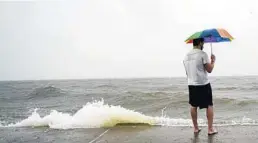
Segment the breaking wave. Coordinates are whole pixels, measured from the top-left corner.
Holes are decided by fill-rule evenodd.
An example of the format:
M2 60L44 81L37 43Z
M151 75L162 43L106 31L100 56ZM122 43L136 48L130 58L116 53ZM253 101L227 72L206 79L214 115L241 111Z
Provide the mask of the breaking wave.
M46 126L50 128L59 129L64 129L85 128L92 128L113 127L119 125L138 125L161 126L192 126L192 122L191 119L173 118L166 117L163 113L161 117L156 117L148 116L138 112L124 108L120 106L116 106L105 104L103 100L97 101L90 102L85 105L74 114L64 113L53 110L48 115L41 117L38 113L36 108L34 111L28 118L16 123L4 125L4 121L0 122L0 127L37 127ZM229 121L219 121L214 124L218 126L239 125L258 125L257 121L249 118L243 117L242 119ZM207 120L199 119L199 126L207 126L206 121Z

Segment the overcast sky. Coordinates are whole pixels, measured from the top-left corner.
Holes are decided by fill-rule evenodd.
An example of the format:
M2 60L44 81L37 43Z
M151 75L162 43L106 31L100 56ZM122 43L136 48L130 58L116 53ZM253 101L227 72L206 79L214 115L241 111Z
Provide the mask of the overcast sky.
M257 43L258 33L258 4L257 0L244 0L234 1L218 0L214 1L204 0L103 0L61 1L0 2L0 80L78 79L79 78L119 78L142 77L163 77L186 76L182 62L185 55L193 46L183 41L194 32L208 28L224 28L236 39L230 43L219 43L213 45L213 51L217 58L215 70L210 76L251 75L258 75L258 47ZM207 43L204 50L209 54L211 49Z

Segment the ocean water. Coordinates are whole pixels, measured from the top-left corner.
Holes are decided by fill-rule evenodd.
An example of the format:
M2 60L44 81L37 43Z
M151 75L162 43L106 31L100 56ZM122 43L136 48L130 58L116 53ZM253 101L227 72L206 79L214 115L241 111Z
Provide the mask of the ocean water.
M144 79L118 79L74 80L25 81L0 81L0 131L2 132L0 136L0 142L55 142L53 135L57 136L60 135L62 139L68 136L63 133L67 131L73 134L72 138L82 135L85 130L88 133L114 127L118 125L134 125L143 124L151 126L169 127L178 126L192 126L189 110L187 82L185 78L148 78ZM214 112L215 112L214 123L217 126L258 126L258 77L254 76L246 77L214 77L210 78L213 92ZM205 109L199 111L198 118L200 126L207 126ZM51 134L47 133L51 130Z

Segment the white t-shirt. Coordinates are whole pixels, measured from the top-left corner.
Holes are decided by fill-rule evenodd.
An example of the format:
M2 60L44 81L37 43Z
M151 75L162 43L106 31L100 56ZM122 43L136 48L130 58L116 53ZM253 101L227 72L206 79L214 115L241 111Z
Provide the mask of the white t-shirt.
M208 63L210 62L207 53L199 49L193 49L186 55L184 61L184 65L186 72L186 73L188 80L188 85L205 85L209 83L207 72L204 66L204 64Z

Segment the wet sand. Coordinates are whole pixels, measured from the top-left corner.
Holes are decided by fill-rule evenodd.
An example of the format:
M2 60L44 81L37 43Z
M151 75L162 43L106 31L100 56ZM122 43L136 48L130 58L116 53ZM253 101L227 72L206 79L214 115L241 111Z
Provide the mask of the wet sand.
M118 126L112 128L90 129L82 129L62 130L58 130L46 128L0 128L0 142L3 143L17 142L18 143L24 142L29 143L42 142L47 143L51 142L58 143L118 143L204 143L231 143L258 142L258 126L237 126L217 127L219 133L212 136L208 136L206 127L203 127L199 135L194 135L192 128L188 127L173 127L133 126Z
M197 135L194 135L192 128L188 127L142 127L127 127L122 126L116 127L111 129L95 142L98 143L120 143L124 142L129 143L182 143L220 143L235 143L254 142L258 142L258 137L257 133L258 129L258 126L239 126L217 127L219 132L218 134L210 136L207 135L207 131L206 127L203 127L201 132Z

